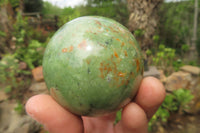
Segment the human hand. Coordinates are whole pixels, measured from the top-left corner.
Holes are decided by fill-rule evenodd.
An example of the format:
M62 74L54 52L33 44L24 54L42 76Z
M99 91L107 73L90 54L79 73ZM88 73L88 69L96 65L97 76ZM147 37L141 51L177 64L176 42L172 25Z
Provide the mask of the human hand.
M27 101L26 106L26 110L29 115L40 123L43 124L46 129L51 133L110 133L147 133L148 123L150 119L154 114L163 101L165 97L165 91L163 86L161 82L155 78L151 77L148 77L143 79L140 87L134 101L125 106L122 111L122 119L114 126L115 117L116 113L115 113L100 117L92 117L78 116L73 114L59 105L51 96L42 94L34 96Z

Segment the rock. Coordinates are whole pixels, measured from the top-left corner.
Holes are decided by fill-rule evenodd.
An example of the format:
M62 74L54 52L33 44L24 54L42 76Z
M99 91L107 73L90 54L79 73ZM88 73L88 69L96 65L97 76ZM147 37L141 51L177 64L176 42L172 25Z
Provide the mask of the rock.
M189 65L186 65L182 67L181 66L180 70L191 73L192 74L197 76L200 75L200 68L198 67L193 66Z
M48 94L48 90L45 82L33 82L30 87L29 89L32 93L33 91L33 95L44 93L42 94Z
M171 91L176 90L181 88L188 89L190 88L190 86L192 79L191 74L186 72L179 71L177 72L172 73L169 77L167 77L165 84L165 88L169 91Z
M27 69L27 64L24 62L20 62L19 64L19 68L20 70L24 70Z
M8 96L1 88L0 93L0 102L5 100L8 99Z
M43 74L43 70L42 66L38 66L40 67L37 67L32 70L32 74L35 80L39 82L44 80Z
M36 132L40 130L40 124L38 123L29 116L27 115L21 115L17 113L14 109L16 107L17 103L9 101L5 101L1 103L0 104L0 132L3 133L31 133Z
M189 89L193 95L194 97L190 103L188 104L189 108L184 110L185 111L188 113L193 114L195 114L200 113L200 80L200 76L195 76L194 72L191 72L193 70L185 70L189 68L193 69L192 68L194 67L185 67L181 69L185 71L180 71L172 73L169 77L167 77L164 85L167 90L170 91L176 90L181 88L185 89ZM186 71L190 71L190 72L186 72Z
M158 70L160 74L160 78L159 78L162 83L165 83L167 78L165 75L163 70Z
M144 77L151 76L153 76L157 78L160 78L160 73L155 66L149 66L149 70L148 71L144 71Z

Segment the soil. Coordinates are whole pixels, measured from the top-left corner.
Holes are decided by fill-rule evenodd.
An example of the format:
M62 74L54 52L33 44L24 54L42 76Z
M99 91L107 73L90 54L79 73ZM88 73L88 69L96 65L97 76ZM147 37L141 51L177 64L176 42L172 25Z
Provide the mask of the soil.
M200 131L200 114L196 114L198 115L175 115L171 116L167 124L166 131L168 131L170 133L199 133Z
M153 127L153 130L149 133L199 133L200 131L200 114L192 115L187 114L187 115L172 114L169 119L167 123L162 123L164 124L159 123L158 122L156 127Z

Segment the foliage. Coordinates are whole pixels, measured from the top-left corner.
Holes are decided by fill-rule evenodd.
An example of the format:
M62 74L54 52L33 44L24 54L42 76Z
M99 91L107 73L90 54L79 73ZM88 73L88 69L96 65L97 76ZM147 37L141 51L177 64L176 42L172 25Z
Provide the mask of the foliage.
M78 9L81 13L81 16L85 16L87 15L91 16L91 15L108 17L113 19L125 25L127 24L128 16L127 4L125 0L92 0L87 0L87 4L88 5L84 6L77 7L77 11Z
M18 98L24 93L22 93L26 87L26 86L30 84L29 79L30 73L31 75L30 69L33 69L34 67L42 64L42 57L44 52L44 48L46 44L45 42L46 40L46 36L48 36L49 35L42 31L41 32L37 29L33 29L33 28L29 26L27 19L23 17L22 16L20 12L18 12L16 16L16 20L14 23L12 31L12 43L13 47L12 52L3 55L1 60L0 61L0 79L2 87L1 89L2 89L7 93L9 93L11 97L18 97ZM28 66L25 70L21 70L19 65L21 62L25 62ZM5 36L4 32L0 32L1 36ZM42 43L37 40L33 40L36 39L41 39L42 37ZM20 107L16 110L20 110ZM44 40L43 38L44 36L45 38Z
M182 52L188 52L189 50L189 45L185 44L181 46L181 48Z
M42 43L36 40L29 40L29 37L34 33L30 32L33 31L29 26L28 28L28 24L26 20L27 19L23 19L20 13L18 13L16 22L14 25L14 30L13 35L15 36L16 40L16 48L17 48L14 54L14 55L18 60L26 62L29 68L32 69L36 66L41 65L42 63L42 59L44 48L46 44L44 43Z
M18 7L20 3L20 0L9 0L10 4L11 2L12 7Z
M2 6L3 5L5 1L1 0L0 2L0 6Z
M180 89L176 90L173 92L175 99L176 100L179 111L180 112L184 110L184 109L188 109L189 108L188 103L195 97L191 94L190 90L183 89Z
M44 2L44 7L43 5L42 13L44 16L44 18L49 18L53 16L58 16L59 19L57 20L59 20L57 24L59 27L66 23L67 22L71 20L81 16L81 14L79 10L75 8L67 7L66 7L63 9L59 8L58 6L52 5L52 4L48 2Z
M183 45L182 44L181 50L183 51L181 55L179 55L176 53L176 49L166 47L164 44L160 44L158 47L158 49L151 49L146 50L146 54L147 56L152 58L153 64L159 68L160 69L164 70L165 74L169 74L174 71L178 71L180 67L181 67L185 64L183 60L179 57L181 56L184 56L189 49L189 46L187 44ZM159 37L160 36L156 36L154 40L155 40L156 43L155 44L157 45Z
M154 35L153 38L154 43L157 44L159 43L160 37L159 35Z
M125 25L127 24L128 12L126 2L125 0L114 0L103 1L91 0L87 0L87 4L85 5L81 5L74 8L68 7L66 7L62 9L48 2L44 2L44 7L43 5L42 13L44 16L45 17L55 16L55 15L59 17L58 27L59 25L59 27L66 23L67 22L75 18L82 16L101 16L108 17L114 19L119 22Z
M16 89L20 88L26 84L29 84L29 83L26 79L26 83L22 79L21 75L27 76L25 75L30 75L31 72L30 72L26 70L20 70L19 65L19 61L14 55L10 54L7 54L3 56L3 57L0 61L0 80L1 86L2 84L4 88L0 88L2 89L7 93L11 93L14 89L16 93L17 91Z
M134 32L134 34L136 37L140 37L144 35L145 31L141 29L136 30Z
M0 2L0 6L3 5L8 4L6 3L10 3L12 7L16 7L19 6L19 2L21 1L18 0L1 0Z
M29 29L27 29L28 27L28 23L26 19L26 17L24 20L20 12L18 12L16 17L16 21L14 25L13 24L14 32L13 30L13 35L16 39L16 45L20 45L21 44L25 45L25 40L27 36L28 32L25 32Z
M54 5L53 5L50 3L46 1L44 3L43 1L43 6L41 11L45 18L46 17L49 15L55 15L59 16L61 13L62 15L63 9L60 8Z
M21 114L25 112L24 105L20 102L19 101L14 109L18 114Z
M31 28L33 27L29 28L28 33L29 31L29 37L28 35L29 41L31 39L32 40L36 40L42 43L45 43L49 37L53 34L54 34L54 31L51 31L51 32L44 30L46 29L40 28Z
M179 90L175 90L171 93L167 95L166 96L164 101L152 118L149 123L149 130L151 130L153 126L157 121L166 122L170 116L170 112L171 113L179 112L181 114L184 110L189 108L188 104L189 104L194 97L191 93L191 91L186 89L177 89Z
M2 31L0 31L0 36L5 37L6 37L6 33Z
M118 111L117 111L115 120L114 124L116 124L121 120L122 110L122 109Z
M189 51L189 45L187 44L183 44L180 46L182 47L177 49L168 47L164 44L158 44L162 41L159 39L161 39L159 35L155 35L153 36L154 44L154 48L146 50L146 54L150 65L152 65L152 64L156 66L160 69L164 70L164 73L167 75L173 72L174 71L178 71L180 68L186 64L197 66L199 64L195 61L191 60L189 61L186 59ZM182 52L177 52L177 50L181 51ZM184 58L185 56L186 58Z
M21 48L17 49L14 55L20 60L26 62L29 68L31 69L35 68L35 66L43 65L42 64L42 59L44 51L45 45L46 44L41 43L36 40L31 40L29 44L26 48L26 49Z
M173 63L175 59L175 54L176 50L174 49L165 47L165 45L164 44L160 44L158 50L158 51L154 57L153 56L153 61L154 65L158 66L159 68L165 70L167 74L168 73L169 73L174 70L172 70L168 68L167 70L165 69L167 65L169 68L169 66L173 66Z
M16 77L19 72L20 72L18 63L20 62L14 57L14 55L7 54L9 55L4 55L0 62L0 78L1 84L4 84L6 85L5 89L5 92L9 93L12 89L12 88L16 88L18 85L18 83ZM9 84L10 85L7 85L5 84Z
M160 10L160 16L164 16L160 18L160 35L165 44L166 44L170 47L176 48L180 48L182 44L183 44L190 40L191 36L192 36L191 31L193 25L193 21L194 5L192 1L190 0L189 1L175 2L177 3L172 2L163 4Z
M168 47L171 47L176 49L178 53L181 53L182 52L180 48L184 44L189 43L187 44L191 44L192 40L193 33L192 31L194 27L193 28L194 18L193 20L194 14L194 0L183 0L185 1L175 2L171 2L163 3L161 9L160 7L159 15L162 16L160 19L159 34L161 38L164 42ZM197 51L200 56L200 45L198 42L199 42L200 34L198 34L197 35L197 44L196 42L197 47ZM200 23L198 23L198 26L197 33L199 33L200 29ZM198 22L200 21L200 17L198 17ZM200 6L200 1L198 6L199 8Z
M5 80L11 78L12 81L13 74L14 75L19 72L18 69L19 65L18 67L18 60L13 57L15 56L11 55L4 55L0 62L0 71L1 69L0 73L1 71L0 77L1 81L4 81L2 82L7 81ZM9 70L11 72L4 73Z
M173 65L174 72L175 71L179 71L180 68L185 65L181 59L177 59L175 60L174 60L172 65Z
M80 14L82 14L77 10L73 9L69 7L68 8L64 8L63 11L62 15L59 16L59 21L58 25L59 27L63 25L67 22L81 16Z
M33 0L35 1L31 0L24 0L24 11L27 12L38 12L42 10L43 5L43 1L41 0Z

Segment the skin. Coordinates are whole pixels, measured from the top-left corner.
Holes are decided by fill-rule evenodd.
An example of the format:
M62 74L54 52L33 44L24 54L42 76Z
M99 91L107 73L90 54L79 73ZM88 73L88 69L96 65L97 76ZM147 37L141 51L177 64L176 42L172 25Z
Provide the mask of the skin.
M139 90L135 99L123 108L122 115L122 119L115 125L113 124L115 120L115 113L100 117L92 117L78 116L73 114L67 110L61 107L51 96L42 94L34 96L29 99L26 104L26 110L29 115L34 119L40 123L43 124L46 129L51 133L147 133L148 122L153 115L157 110L163 101L165 97L165 90L161 82L155 78L151 77L148 77L143 79Z

